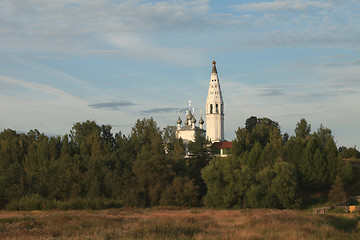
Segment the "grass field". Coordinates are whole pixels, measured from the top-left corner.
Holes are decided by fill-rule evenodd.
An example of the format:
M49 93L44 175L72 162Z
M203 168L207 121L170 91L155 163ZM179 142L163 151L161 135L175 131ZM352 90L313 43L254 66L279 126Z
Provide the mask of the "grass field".
M74 210L62 211L58 210L46 211L14 212L0 211L0 239L124 239L360 239L360 214L343 214L329 213L320 215L302 211L261 209L249 210L217 210L197 208L193 209L163 208L152 208L148 209L113 209L92 211L88 210Z

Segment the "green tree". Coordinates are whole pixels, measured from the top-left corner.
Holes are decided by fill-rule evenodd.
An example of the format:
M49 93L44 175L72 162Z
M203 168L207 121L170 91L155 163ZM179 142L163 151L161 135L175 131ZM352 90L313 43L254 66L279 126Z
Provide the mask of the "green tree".
M276 174L273 169L274 168L269 167L267 167L256 173L256 181L246 193L247 202L247 206L253 208L266 208L275 207L275 196L272 190L272 182Z
M161 194L167 187L170 184L174 174L171 170L171 167L166 160L166 156L161 133L154 120L152 119L148 119L138 120L132 130L132 133L130 137L130 143L133 151L136 157L131 171L132 175L130 182L125 188L125 192L122 199L126 205L132 205L145 207L158 205L160 200Z
M348 147L343 146L339 148L339 152L342 159L359 159L360 157L360 152L354 147L346 148Z
M22 165L27 151L27 145L28 143L26 134L17 134L14 130L8 129L0 133L0 200L0 207L5 207L5 205L14 199L20 198L26 190L26 182L24 169Z
M252 131L256 126L258 122L258 121L257 117L253 116L252 116L248 118L245 123L245 129L251 133Z
M273 121L268 118L257 118L253 116L246 120L245 128L239 128L236 132L236 138L233 142L232 152L234 156L238 157L243 158L246 153L251 151L256 143L260 144L261 148L263 148L276 136L281 136L280 128L278 123Z
M189 179L194 181L194 185L198 187L199 195L200 199L205 195L207 191L205 182L201 176L201 171L204 167L208 165L211 154L213 150L211 144L202 134L202 130L195 130L195 141L188 144L188 148L192 157L186 158L186 169L187 175Z
M258 165L258 169L264 168L268 166L272 166L274 163L282 160L283 144L283 142L282 137L280 132L277 128L273 128L271 132L270 133L269 141L264 148L261 154L260 159Z
M208 190L204 200L205 205L209 207L216 207L227 208L236 206L239 207L243 207L245 203L245 194L252 184L253 175L248 167L242 167L240 162L238 159L231 157L227 157L225 158L215 158L211 160L209 164L202 171L202 176L206 184Z
M198 189L194 184L192 180L190 180L186 177L175 177L173 180L171 185L168 185L166 189L162 192L160 200L160 204L162 205L185 206L195 206L199 205L198 198Z
M184 144L182 139L176 137L176 127L172 126L167 126L167 127L163 129L162 135L164 144L165 144L165 149L167 154L167 158L170 165L171 164L173 172L177 175L175 176L186 177L187 175L186 163L185 159L186 149L185 144Z
M276 173L276 177L272 181L272 190L278 201L279 206L282 208L290 208L299 207L300 200L296 197L297 186L297 182L296 169L294 165L286 162L279 162L274 165L274 172Z
M261 145L257 140L250 152L246 153L241 159L244 166L248 166L253 172L255 172L259 169L260 165L261 155L263 150ZM262 167L262 164L261 165Z
M345 192L343 183L342 178L338 175L337 175L334 183L331 188L330 192L329 193L329 198L332 202L337 203L338 203L342 202L346 200L346 192Z
M301 138L305 138L310 134L311 130L311 125L307 123L307 122L303 117L296 125L295 132L295 136Z

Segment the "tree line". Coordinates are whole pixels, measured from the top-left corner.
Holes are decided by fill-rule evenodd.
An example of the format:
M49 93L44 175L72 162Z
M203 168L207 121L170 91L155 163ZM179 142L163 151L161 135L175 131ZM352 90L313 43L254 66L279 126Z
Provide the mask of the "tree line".
M98 125L94 120L75 124L68 135L50 137L34 129L26 133L18 133L10 129L4 130L0 135L0 209L22 209L21 204L37 203L36 208L55 208L61 206L72 208L98 208L116 206L126 206L147 207L163 205L183 206L232 207L265 207L294 208L301 207L301 197L298 193L302 189L327 189L339 176L344 183L351 181L352 171L351 166L342 160L342 154L351 155L352 149L343 148L337 149L330 129L322 127L312 134L310 126L303 118L297 125L294 137L281 133L279 124L267 118L252 117L246 120L245 127L237 129L231 156L226 158L215 157L211 144L197 132L194 141L187 146L193 157L185 158L185 145L181 139L176 138L176 127L169 126L161 130L152 118L137 120L128 137L120 132L113 134L109 125Z
M287 133L281 134L279 124L267 118L250 117L246 120L245 127L236 130L236 138L233 142L232 151L234 155L225 159L213 158L206 167L201 171L208 188L204 201L207 206L224 207L236 207L267 208L271 207L284 208L298 208L302 206L302 196L298 193L310 190L328 190L337 177L344 183L350 183L352 179L352 168L350 163L343 161L345 151L338 152L331 130L322 126L316 131L311 134L311 125L303 118L296 124L295 135L290 137Z

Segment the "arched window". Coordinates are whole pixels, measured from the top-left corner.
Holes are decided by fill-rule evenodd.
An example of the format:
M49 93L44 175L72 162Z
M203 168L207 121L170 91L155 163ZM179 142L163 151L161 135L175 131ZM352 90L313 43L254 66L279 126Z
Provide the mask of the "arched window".
M213 106L214 105L210 104L210 114L214 113L213 112Z
M216 113L219 113L218 104L216 104Z

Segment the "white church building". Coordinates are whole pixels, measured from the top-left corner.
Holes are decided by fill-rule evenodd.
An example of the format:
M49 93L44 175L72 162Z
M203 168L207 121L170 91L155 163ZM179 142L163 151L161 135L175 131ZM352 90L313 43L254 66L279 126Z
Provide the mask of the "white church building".
M212 142L219 142L224 141L224 104L221 91L220 84L217 72L215 59L212 63L213 64L210 81L209 86L208 94L206 104L206 127L207 131L206 135L208 139Z
M200 130L204 136L208 139L213 143L215 148L219 149L219 154L222 156L226 156L225 152L229 150L232 146L232 142L227 142L224 138L224 104L217 71L215 59L212 64L212 69L206 103L206 131L203 129L204 121L201 114L199 121L199 126L196 126L196 122L195 113L194 109L191 109L191 101L189 101L189 107L186 113L186 117L184 120L184 126L182 126L182 121L180 117L180 112L178 117L177 124L176 136L183 139L184 143L187 144L191 141L195 141L195 131Z
M196 126L195 110L191 108L191 101L189 101L189 107L187 111L186 112L186 118L184 124L185 125L181 127L182 121L180 117L180 112L177 122L177 127L176 134L177 138L182 138L185 144L187 144L191 141L195 141L195 132L199 129L204 137L206 132L203 128L204 121L201 115L199 122L199 126ZM193 111L191 114L191 110Z

